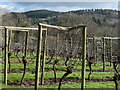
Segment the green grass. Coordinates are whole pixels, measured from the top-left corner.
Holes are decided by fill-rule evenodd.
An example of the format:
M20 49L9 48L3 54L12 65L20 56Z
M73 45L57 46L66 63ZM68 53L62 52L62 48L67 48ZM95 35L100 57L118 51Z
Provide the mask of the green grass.
M23 63L11 63L11 71L14 72L18 72L23 71L24 65L23 67ZM92 70L95 71L102 71L103 69L103 67L101 63L99 63L95 65L92 65ZM35 69L35 65L36 65L33 61L33 64L31 60L30 62L32 63L27 63L27 69L25 70L30 71L34 71ZM56 65L56 70L63 70L61 71L66 70L66 66L64 65ZM51 70L53 69L53 65L51 64L47 64L46 63L45 68L46 71ZM82 69L81 65L77 65L73 67L75 68L72 70L79 71ZM110 70L114 71L113 66L109 67L111 66L106 66L105 69L105 71L112 71ZM89 67L87 66L86 65L86 70L89 71ZM1 64L2 67L5 67L3 66L5 65ZM120 70L120 67L118 67L118 70ZM4 68L1 69L4 70Z
M110 81L106 82L86 82L86 86L84 87L89 88L114 88L115 86L113 81ZM113 72L101 72L97 73L99 72L95 72L91 75L91 79L107 79L105 80L110 79L112 79L114 74ZM20 83L20 81L22 77L22 73L11 73L9 74L8 75L8 83ZM79 79L77 80L81 79L81 72L73 72L73 73L69 75L64 79ZM64 84L63 83L62 88L80 88L81 83L76 83L72 84ZM26 74L24 81L30 81L34 82L35 76L35 74L27 73ZM53 72L46 72L44 76L45 80L48 80L53 79L54 75L53 77ZM59 86L57 85L47 85L43 86L38 87L40 88L56 88ZM57 72L57 78L61 78L62 76L65 72ZM8 88L13 86L7 86L3 85L4 88ZM14 86L14 88L22 88L19 86ZM30 87L31 86L27 87L23 87L26 88L33 88L35 87ZM88 72L86 72L86 80L87 78ZM2 75L3 77L3 74Z
M108 79L112 79L114 74L113 72L103 72L97 73L99 72L93 72L95 73L91 74L91 79L102 79L107 80ZM22 74L24 73L9 73L8 76L8 83L16 83L20 82L20 81L22 77ZM73 72L73 73L67 76L66 79L81 79L81 72ZM33 81L35 80L35 74L34 74L27 72L25 76L24 82L25 81L30 81L28 80ZM50 80L54 78L54 76L53 72L45 72L44 77L45 80ZM57 78L61 78L62 76L65 72L57 72ZM87 78L89 73L87 71L86 74L86 80ZM3 77L3 74L2 75Z
M92 88L96 89L95 88L99 90L100 89L104 90L104 88L109 88L107 89L112 88L112 90L115 89L115 85L114 82L110 81L108 82L89 82L91 83L87 82L86 83L85 88L87 89L88 87L88 90L91 88L91 90L92 90ZM76 83L72 84L64 84L60 87L63 88L69 89L68 88L71 90L74 88L79 89L81 87L81 83ZM58 87L58 85L46 85L44 86L39 86L39 88L49 88L49 90L51 90L59 88ZM16 87L6 86L9 88L17 88L19 90L19 88L23 88L21 89L26 88L26 89L29 88L33 88L34 89L33 85L32 87L22 87L18 86ZM6 88L5 84L3 87L4 88ZM52 89L50 89L50 88L51 88Z
M113 66L110 67L109 64L109 62L106 62L105 65L106 65L105 70L110 72L93 72L91 75L91 79L93 80L97 79L101 79L106 80L113 79L114 74L113 70L114 72ZM28 63L27 64L27 69L26 67L27 72L26 74L23 82L25 81L29 81L34 82L35 78L35 74L32 74L31 71L35 71L35 65L36 59L31 59L33 60L27 59ZM112 88L114 87L114 83L113 81L109 82L111 81L107 82L86 82L86 88ZM11 72L23 72L23 63L19 63L16 57L12 54L12 57L15 57L13 58L11 58ZM73 70L77 71L78 72L74 72L66 77L65 79L71 80L72 79L76 79L81 80L81 72L80 72L82 67L81 66L81 62L79 62L79 63L75 65ZM21 80L22 76L23 73L8 73L8 84L19 84ZM52 63L53 65L54 60L53 60L49 63L51 64L46 64L45 67L45 71L51 71L49 72L45 72L44 79L47 80L53 80L54 78L54 74L52 70L53 66ZM56 66L56 70L60 70L60 72L57 72L57 78L61 78L64 73L65 73L66 67L64 64L63 58L58 57L59 61L60 60ZM102 71L103 68L102 63L103 62L98 62L95 66L93 63L92 68L92 70L95 71ZM62 88L80 88L80 83L76 83L72 84L66 84L62 85ZM43 86L40 86L40 88L56 88L59 86L57 85L47 85ZM85 78L87 79L89 72L86 72L86 74ZM3 85L4 88L10 87L12 86L9 86ZM87 66L86 65L86 70L89 71L89 67ZM4 65L2 64L0 64L0 67L4 67ZM28 57L31 58L33 57L28 54ZM118 70L120 70L120 66L117 66ZM3 74L4 73L0 74L3 78ZM77 61L78 61L78 59L74 59ZM20 55L23 55L21 52ZM4 70L4 68L1 69ZM46 62L48 61L47 59ZM48 58L47 56L46 58ZM1 82L3 82L2 80ZM19 88L21 88L20 86ZM119 82L120 84L120 81Z

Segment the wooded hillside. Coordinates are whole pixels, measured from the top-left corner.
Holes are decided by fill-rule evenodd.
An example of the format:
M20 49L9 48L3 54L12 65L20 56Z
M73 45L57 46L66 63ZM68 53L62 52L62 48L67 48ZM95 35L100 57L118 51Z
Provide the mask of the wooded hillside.
M45 10L40 10L30 11L22 13L18 13L12 12L8 14L3 15L2 20L3 18L3 25L15 26L30 27L37 27L37 24L40 23L44 23L56 25L67 26L73 26L77 24L86 24L88 29L88 36L92 37L93 35L96 36L118 36L118 11L114 10L104 9L106 10L100 9L94 9L96 10L90 9L92 10L81 10L65 12L60 12Z

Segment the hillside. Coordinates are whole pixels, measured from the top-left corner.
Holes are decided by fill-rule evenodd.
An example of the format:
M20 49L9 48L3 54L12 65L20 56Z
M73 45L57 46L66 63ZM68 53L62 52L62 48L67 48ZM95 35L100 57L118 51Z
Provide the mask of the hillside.
M100 9L94 9L96 10L90 9L92 10L81 10L65 12L58 12L46 10L40 10L30 11L22 13L17 13L13 12L9 14L3 15L3 25L18 26L24 26L22 27L28 26L33 27L37 27L37 24L41 22L42 23L46 23L55 25L68 26L73 26L77 24L86 24L87 26L89 35L87 36L105 36L103 35L112 36L116 36L118 32L117 33L118 29L118 12L116 10L112 10L104 9L106 10Z

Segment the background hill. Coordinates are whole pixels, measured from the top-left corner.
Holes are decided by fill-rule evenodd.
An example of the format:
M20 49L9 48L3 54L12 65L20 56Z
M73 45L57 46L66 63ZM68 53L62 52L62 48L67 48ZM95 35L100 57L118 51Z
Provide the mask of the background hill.
M8 14L3 15L2 20L3 18L3 25L12 26L32 27L37 27L37 24L41 22L41 23L45 23L49 24L65 26L73 26L79 24L85 24L87 25L88 33L89 33L88 36L92 37L93 35L96 36L118 36L118 11L114 10L104 9L106 10L101 9L97 9L93 10L94 9L89 10L90 9L86 10L81 10L65 12L60 12L45 10L40 10L30 11L22 13L18 13L12 12Z

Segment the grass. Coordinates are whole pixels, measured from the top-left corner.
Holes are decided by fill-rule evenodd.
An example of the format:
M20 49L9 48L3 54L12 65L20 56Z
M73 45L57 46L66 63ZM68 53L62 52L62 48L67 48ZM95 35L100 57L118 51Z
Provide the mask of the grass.
M14 72L18 72L23 71L23 67L24 69L23 63L11 63L11 71ZM102 71L103 69L102 63L98 62L100 63L95 64L97 65L92 65L92 70L95 71ZM35 63L31 61L33 63L27 63L27 69L25 70L30 71L35 71ZM56 70L63 70L61 71L66 70L66 66L64 65L56 65ZM46 64L45 66L45 70L48 71L48 70L52 70L53 66L52 64ZM107 63L105 69L107 71L114 71L113 66L110 67L110 65L109 67ZM82 65L78 65L74 66L74 69L72 70L79 71L80 71L82 67L80 66ZM86 65L86 70L89 71L89 67L87 66ZM3 63L2 65L1 63L0 66L4 67ZM118 70L120 70L120 68L118 65ZM4 68L1 69L4 70Z
M106 82L86 82L86 86L84 87L89 88L114 88L115 86L113 81L110 81ZM100 73L96 72L93 72L92 76L91 74L91 79L107 79L105 80L109 79L112 79L114 74L113 72L98 72ZM8 75L8 83L20 83L20 81L22 77L22 73L11 73L9 74ZM67 76L66 79L79 79L77 80L81 79L81 72L73 72L73 73ZM62 88L80 88L81 83L80 85L80 83L76 83L72 84L64 84L63 83ZM33 81L33 83L35 78L35 74L29 73L27 71L24 81ZM53 77L53 72L45 72L44 78L46 79L44 80L49 80L53 79L54 75ZM47 85L43 86L38 87L40 88L56 88L59 86L57 85ZM61 78L61 76L66 72L61 71L63 72L57 72L57 78ZM14 88L10 86L7 86L3 85L4 88L11 88L9 87ZM23 88L19 86L14 86L15 89L16 88ZM89 72L86 72L86 78L87 80L87 76ZM22 87L25 88L35 88L33 87ZM3 74L2 75L3 77Z
M110 81L110 82L91 82L91 83L86 82L86 85L85 85L86 90L88 89L89 90L91 88L91 90L93 90L93 87L95 90L98 89L98 90L104 90L104 88L107 89L111 90L112 89L113 90L114 89L115 90L114 86L115 87L115 85L114 82L112 82ZM65 89L65 88L68 89L69 88L70 90L73 90L73 88L77 90L77 89L80 89L81 86L81 83L74 83L74 84L63 84L61 88L64 88ZM58 88L58 85L45 85L45 86L39 86L39 88L42 88L42 89L45 88L50 90L54 90L54 89L56 90ZM7 88L12 88L12 90L14 90L15 88L17 88L17 90L19 90L19 88L22 88L22 90L25 88L25 90L27 89L27 88L31 90L31 89L34 89L33 85L32 87L20 87L20 86L17 86L17 87L11 87L11 86L9 86ZM6 88L5 84L4 86L1 87ZM96 89L95 88L96 88Z
M22 76L23 73L16 73L19 72L23 72L23 64L18 62L17 58L12 54L11 63L11 72L17 72L15 73L8 73L8 84L19 84L21 80ZM114 70L112 65L110 68L109 63L110 62L106 62L105 65L106 65L105 70L110 72L93 72L91 75L91 79L94 80L101 79L106 80L113 79L114 73L115 72L111 72ZM33 71L35 71L35 65L36 59L32 59L32 60L27 59L28 63L27 64L27 72L24 79L24 83L25 81L29 81L34 82L35 78L35 74L30 73ZM114 87L114 83L113 81L109 81L107 82L86 82L86 88L112 88ZM81 71L80 73L81 67L81 61L80 63L75 65L74 70L78 72L74 72L66 77L65 79L67 80L76 79L80 80L81 78ZM45 67L45 71L51 71L49 72L45 72L44 79L47 80L53 80L54 78L54 74L52 70L53 66L53 64L52 66L54 60L53 60L49 63L51 64L46 64ZM62 77L62 76L65 72L64 71L66 70L66 66L64 64L63 58L58 57L59 61L60 60L56 66L56 70L59 70L59 72L57 72L57 77L58 79ZM62 85L62 88L80 88L80 83L76 83L72 84L66 84ZM99 62L95 65L92 65L92 70L95 71L102 71L103 67L102 68L102 64L103 63ZM57 85L47 85L43 86L38 87L40 88L56 88L59 86ZM87 79L89 72L86 72L86 74L85 78ZM3 85L4 88L12 87L10 86ZM86 65L86 70L89 71L89 67L87 66ZM5 65L1 64L0 63L0 67L2 67ZM2 78L4 73L0 74ZM29 55L28 56L29 58L33 58ZM118 66L119 71L120 70L120 66ZM78 59L74 59L77 61L78 61ZM14 86L16 88L18 88L19 87ZM24 88L28 88L30 87L26 87ZM19 54L22 55L22 53ZM4 70L4 68L1 69ZM48 61L47 59L46 62ZM47 56L46 58L48 58ZM2 80L1 82L3 82ZM21 88L20 86L19 89L20 88ZM120 84L120 81L119 82Z
M91 74L91 79L95 80L96 79L104 79L102 80L112 79L114 74L113 72L103 72L97 73L99 72L93 72L95 73ZM8 82L9 84L14 83L19 83L22 77L22 74L24 73L9 73L8 76ZM73 73L67 76L66 79L79 79L80 81L81 77L81 72L73 72ZM35 74L33 74L29 72L27 72L25 76L24 81L33 81L34 83L35 78ZM44 77L45 80L50 80L54 78L54 76L53 72L45 72ZM63 72L57 72L57 78L61 78L62 76L65 72L61 71ZM86 72L86 77L85 78L87 79L89 72ZM2 75L3 77L3 74Z

